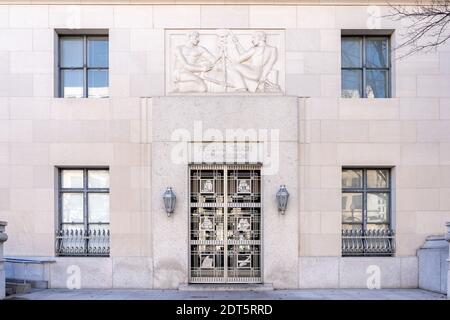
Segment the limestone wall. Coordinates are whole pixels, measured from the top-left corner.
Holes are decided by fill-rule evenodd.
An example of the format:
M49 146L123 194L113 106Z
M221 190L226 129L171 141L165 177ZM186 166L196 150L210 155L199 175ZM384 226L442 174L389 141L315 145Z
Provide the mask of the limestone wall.
M435 52L418 54L403 60L392 59L393 99L340 99L340 45L341 29L366 29L370 11L367 6L184 5L76 5L0 5L0 203L0 220L9 220L8 231L10 238L5 247L5 254L19 256L54 256L55 206L55 166L109 166L111 178L111 259L78 258L78 264L102 269L113 274L103 284L122 286L175 287L187 277L187 236L185 189L187 169L167 162L171 149L170 135L177 127L192 129L193 120L202 120L206 127L224 129L228 127L271 128L280 130L280 172L267 180L264 197L270 222L276 229L276 233L266 233L266 279L278 286L315 286L308 278L312 271L319 287L323 280L335 285L337 275L360 264L366 268L366 259L341 259L341 166L393 166L394 217L397 236L397 257L382 261L396 270L415 270L415 252L428 234L443 233L444 224L450 217L450 62L450 45L446 44ZM237 99L165 97L165 29L194 29L198 28L281 29L285 31L285 104L274 98L262 105L255 100ZM110 99L55 99L55 29L108 29L110 44ZM281 218L273 212L275 187L284 182L292 192L287 217ZM177 211L171 221L162 211L161 195L168 183L175 185L179 201ZM404 29L398 23L382 18L375 26L380 29L394 30L393 45L398 42ZM408 272L401 277L390 283L402 286L417 284L416 272ZM65 268L72 257L54 266L53 278L63 277ZM332 267L331 279L318 277ZM248 109L241 111L242 101L249 101ZM300 270L294 275L284 276L290 270ZM385 7L378 7L381 15L387 12ZM63 278L52 283L64 284ZM91 278L87 285L96 286Z

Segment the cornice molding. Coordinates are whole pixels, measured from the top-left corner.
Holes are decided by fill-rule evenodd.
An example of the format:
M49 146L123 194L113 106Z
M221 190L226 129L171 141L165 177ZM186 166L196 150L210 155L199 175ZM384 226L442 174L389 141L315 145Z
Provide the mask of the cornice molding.
M387 4L408 5L414 5L418 3L414 0L394 0L390 1L384 0L308 0L221 0L138 0L0 0L0 5L86 5L164 5L323 5L346 6L389 5ZM427 3L432 1L422 0L421 3Z

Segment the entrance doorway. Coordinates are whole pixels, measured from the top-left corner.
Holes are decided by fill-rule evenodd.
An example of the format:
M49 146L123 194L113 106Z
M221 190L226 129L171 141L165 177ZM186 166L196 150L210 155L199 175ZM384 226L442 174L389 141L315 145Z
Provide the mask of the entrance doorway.
M194 283L262 283L261 255L261 165L190 165L189 170L190 185L189 196L189 212L190 216L189 231L189 245L190 249L189 266L189 282Z

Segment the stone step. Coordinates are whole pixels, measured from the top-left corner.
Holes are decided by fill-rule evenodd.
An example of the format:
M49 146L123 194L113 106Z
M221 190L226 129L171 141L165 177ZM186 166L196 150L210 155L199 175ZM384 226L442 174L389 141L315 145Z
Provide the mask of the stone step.
M272 284L266 284L268 283L264 284L181 284L178 289L180 291L269 291L274 290Z
M33 280L29 281L31 283L31 287L34 289L47 289L49 288L48 283L48 281L40 280Z
M14 293L14 288L10 286L8 287L9 286L5 286L5 290L6 296L13 295Z
M31 291L31 285L30 283L16 282L10 282L8 279L6 282L6 291L8 295L21 294L30 293Z
M48 289L48 281L42 280L27 280L26 283L30 285L32 289ZM6 281L7 283L12 285L17 284L22 284L25 282L21 279L19 279L7 278Z

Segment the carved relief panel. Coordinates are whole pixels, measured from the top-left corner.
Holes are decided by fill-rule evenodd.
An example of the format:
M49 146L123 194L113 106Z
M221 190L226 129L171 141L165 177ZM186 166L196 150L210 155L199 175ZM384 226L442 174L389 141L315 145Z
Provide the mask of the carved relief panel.
M284 44L285 36L283 30L269 30L255 29L251 30L235 29L202 29L198 30L166 30L166 94L237 94L241 93L283 94L285 86L285 49Z

